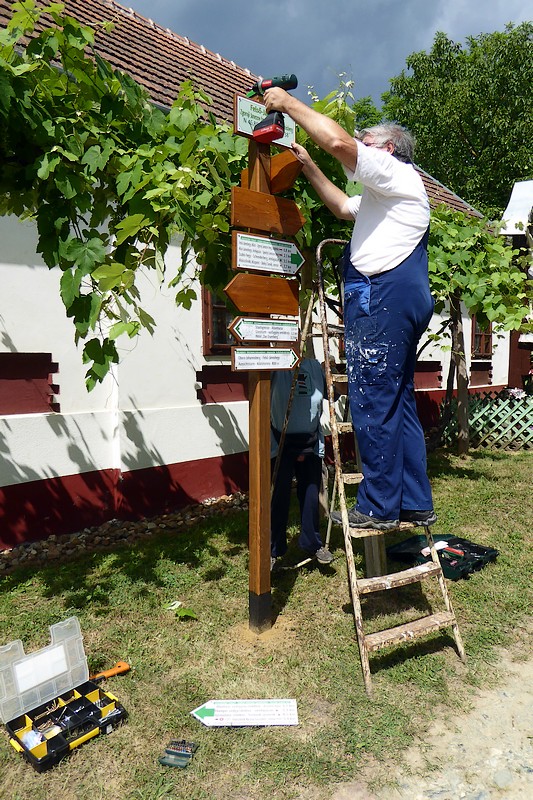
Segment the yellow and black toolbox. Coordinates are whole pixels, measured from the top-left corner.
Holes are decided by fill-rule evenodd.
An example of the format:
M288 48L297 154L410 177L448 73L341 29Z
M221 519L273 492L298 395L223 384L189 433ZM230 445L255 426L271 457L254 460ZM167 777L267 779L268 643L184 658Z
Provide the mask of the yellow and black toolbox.
M17 640L0 647L0 714L10 736L10 744L40 773L54 766L71 751L86 741L102 733L108 734L126 718L126 711L111 693L103 691L95 681L90 680L88 666L83 647L83 638L77 618L73 617L50 626L51 645L26 656L21 640Z

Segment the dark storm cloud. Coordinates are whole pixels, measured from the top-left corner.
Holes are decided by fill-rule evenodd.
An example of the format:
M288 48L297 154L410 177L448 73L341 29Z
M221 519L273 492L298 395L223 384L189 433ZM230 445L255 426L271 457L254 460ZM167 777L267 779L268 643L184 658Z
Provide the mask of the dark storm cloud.
M436 32L442 30L454 41L464 43L466 36L503 30L508 22L519 23L532 17L527 3L520 0L486 0L481 6L468 0L318 0L267 0L258 3L252 0L131 0L123 4L132 6L137 12L252 71L263 76L292 72L297 74L300 84L296 94L305 101L309 84L321 97L337 87L340 72L355 81L354 94L359 97L370 95L379 106L381 94L388 89L390 79L401 72L410 53L430 49Z

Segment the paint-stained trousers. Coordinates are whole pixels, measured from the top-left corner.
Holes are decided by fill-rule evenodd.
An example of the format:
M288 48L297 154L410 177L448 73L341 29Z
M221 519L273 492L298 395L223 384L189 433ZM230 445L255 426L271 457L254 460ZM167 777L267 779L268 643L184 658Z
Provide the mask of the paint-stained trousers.
M427 510L433 508L432 494L426 470L426 451L423 431L417 414L414 393L414 374L418 341L430 322L434 305L429 289L426 251L422 241L404 262L392 270L369 278L351 268L346 280L344 308L345 342L349 387L350 410L361 456L364 478L358 489L356 508L362 513L386 520L397 520L401 510Z

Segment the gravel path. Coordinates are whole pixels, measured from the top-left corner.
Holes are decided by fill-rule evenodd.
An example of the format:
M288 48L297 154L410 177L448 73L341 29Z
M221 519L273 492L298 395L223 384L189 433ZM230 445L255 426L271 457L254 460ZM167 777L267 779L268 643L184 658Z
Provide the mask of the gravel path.
M505 656L499 665L506 676L505 683L496 688L477 693L470 710L462 715L455 715L453 723L433 723L423 742L416 742L405 754L405 765L395 776L397 787L388 786L372 793L359 782L338 787L330 800L502 800L531 800L533 796L533 661L515 662Z

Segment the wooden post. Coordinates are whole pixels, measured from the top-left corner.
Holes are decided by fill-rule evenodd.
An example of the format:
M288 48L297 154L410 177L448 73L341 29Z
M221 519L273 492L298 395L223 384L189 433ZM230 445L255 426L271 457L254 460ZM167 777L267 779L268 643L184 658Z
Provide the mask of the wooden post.
M249 371L249 382L249 628L258 634L272 628L272 607L270 569L270 400L271 379L269 372ZM270 146L250 140L249 149L248 188L260 192L270 193Z

